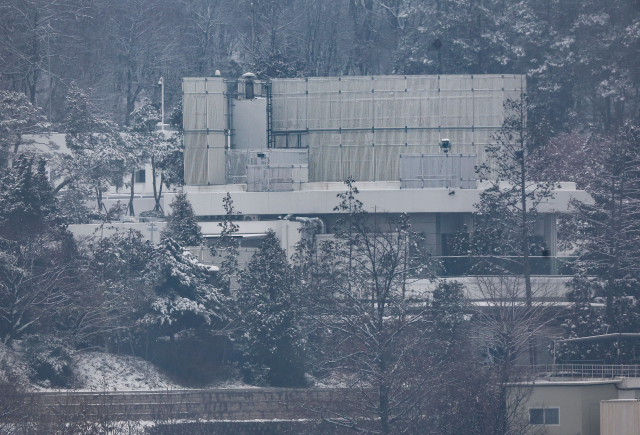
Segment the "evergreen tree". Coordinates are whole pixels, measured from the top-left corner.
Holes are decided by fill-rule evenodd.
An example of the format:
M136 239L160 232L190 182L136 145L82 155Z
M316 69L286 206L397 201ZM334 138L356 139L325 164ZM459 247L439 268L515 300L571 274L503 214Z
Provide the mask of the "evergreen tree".
M221 283L222 289L226 294L230 294L233 279L237 276L238 270L239 242L233 237L238 231L238 225L232 221L239 214L234 209L233 202L229 193L227 191L227 195L223 198L223 205L226 211L225 218L222 222L218 224L222 230L220 236L215 245L211 246L212 254L225 256L220 265L220 270L218 274L219 282Z
M25 135L46 132L49 126L40 109L31 103L25 94L17 92L12 92L0 90L0 167L5 165L10 153L17 154L22 146L33 141L25 140Z
M299 332L297 326L297 316L294 297L294 278L292 269L274 232L270 230L240 277L240 288L237 299L242 313L242 326L240 330L240 338L247 363L244 368L245 376L252 382L266 382L270 385L280 387L302 386L304 381Z
M464 294L464 285L457 281L440 281L437 286L432 295L431 305L432 317L434 321L435 330L446 340L453 340L460 327L465 323L464 316L468 302Z
M526 95L523 92L518 100L507 100L504 104L506 115L501 128L494 136L495 143L486 147L488 162L477 168L480 178L493 179L489 187L480 194L480 202L477 206L477 214L474 245L492 248L500 247L501 252L493 252L489 255L499 254L512 256L519 267L516 274L524 277L526 305L531 309L533 294L531 280L531 271L530 258L533 248L533 234L535 226L542 216L539 207L553 197L553 183L536 180L534 169L535 156L539 151L540 127L526 121L531 105ZM531 336L530 363L536 364L535 338Z
M77 251L74 241L58 211L57 203L45 172L45 161L21 155L14 160L14 166L5 170L0 176L0 239L4 253L0 287L0 335L3 342L7 343L36 328L49 328L52 317L59 313L74 296L76 288L76 272L80 266L76 262Z
M527 304L531 306L531 273L530 260L534 228L541 216L538 210L539 206L553 197L552 183L540 181L534 178L533 163L537 151L536 144L539 139L536 128L526 122L530 106L527 96L523 93L519 100L509 100L504 103L506 116L501 128L494 136L495 143L486 147L488 162L478 168L479 178L492 180L490 186L481 193L477 214L478 218L475 233L479 240L475 240L474 246L491 246L495 248L498 240L501 252L480 253L486 255L502 254L514 256L521 265L522 275L525 281Z
M638 262L640 255L640 221L637 216L640 211L640 184L638 177L640 173L640 129L632 126L626 126L616 136L591 140L589 146L596 147L599 157L594 168L594 179L588 191L593 199L594 204L573 202L577 209L574 226L577 230L576 240L579 256L577 263L577 272L571 283L572 291L569 296L579 305L590 303L594 297L603 298L606 306L604 323L609 326L609 332L622 332L627 322L616 314L620 299L631 298L637 300L640 296L638 285L640 278L640 266Z
M160 330L168 333L173 341L175 334L183 332L197 334L205 333L213 329L221 328L229 318L231 313L230 300L219 292L210 282L211 276L210 268L200 263L181 247L178 243L166 237L158 246L145 272L146 279L154 288L155 296L150 305L150 312L142 319L143 323L156 326Z
M196 220L196 217L185 193L181 192L174 197L171 203L172 212L167 218L167 226L161 233L161 239L163 240L171 238L182 246L198 246L202 244L204 239L199 225Z
M90 254L88 265L89 284L86 291L87 297L69 313L69 319L72 324L72 332L76 343L90 343L102 345L107 350L113 345L125 344L129 347L133 345L132 331L137 320L143 316L153 291L146 278L145 274L155 253L153 246L139 231L130 229L123 231L119 231L110 236L91 240L88 246Z

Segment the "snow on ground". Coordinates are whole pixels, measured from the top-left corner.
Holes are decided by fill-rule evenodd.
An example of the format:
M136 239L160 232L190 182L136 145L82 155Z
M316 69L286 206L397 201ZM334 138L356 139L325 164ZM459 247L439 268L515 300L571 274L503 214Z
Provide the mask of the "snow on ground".
M87 352L74 355L73 360L74 366L73 370L77 388L95 391L113 391L150 390L182 389L181 386L173 382L156 367L152 364L140 358L130 356L107 354L99 352Z
M26 363L16 354L14 350L8 347L4 344L0 343L0 382L10 382L15 383L23 387L28 387L29 383L29 369Z

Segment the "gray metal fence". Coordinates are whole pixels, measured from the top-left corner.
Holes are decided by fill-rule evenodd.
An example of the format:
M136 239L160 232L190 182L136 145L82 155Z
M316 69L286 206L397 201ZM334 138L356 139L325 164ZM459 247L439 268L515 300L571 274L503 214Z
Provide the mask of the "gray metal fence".
M247 166L288 165L308 165L308 150L262 150L250 149L239 150L227 150L226 155L226 180L227 184L243 184L247 183Z
M476 188L476 175L475 170L476 154L400 154L400 175L401 189L449 188L471 189Z
M299 190L299 184L308 182L308 165L247 165L247 192L279 192Z
M640 365L616 365L564 364L550 364L548 365L522 366L522 368L535 376L541 376L553 378L558 378L558 380L585 379L617 378L622 377L640 377Z

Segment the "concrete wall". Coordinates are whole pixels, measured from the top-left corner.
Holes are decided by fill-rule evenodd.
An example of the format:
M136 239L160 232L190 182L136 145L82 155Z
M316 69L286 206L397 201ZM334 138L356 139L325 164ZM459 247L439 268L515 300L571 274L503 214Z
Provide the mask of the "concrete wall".
M144 392L92 392L32 393L24 396L31 409L31 415L48 415L54 418L67 418L82 415L82 419L89 421L101 415L123 420L172 421L184 419L189 420L229 420L234 421L318 418L318 414L312 410L319 409L338 411L343 410L356 400L356 394L353 390L341 389L295 389L273 388L253 388L247 389L212 390L184 390Z
M532 386L531 395L526 405L525 413L528 418L528 408L560 408L560 425L543 426L548 435L600 435L600 400L616 399L618 395L614 380L604 381L582 382L578 381L568 382L539 382ZM531 434L542 427L540 426L531 426Z
M274 230L276 236L281 242L281 246L289 258L295 253L295 246L301 239L300 229L303 225L302 223L282 220L276 221L235 221L239 228L238 235L252 235L256 236L264 234L270 229ZM131 223L113 222L115 223L70 225L69 229L75 237L82 240L91 237L107 237L119 231L125 231L131 229L140 231L145 239L157 244L160 239L160 233L166 226L166 221L153 222L156 230L152 233L150 224L142 222ZM205 237L220 235L221 229L218 222L198 222ZM193 255L199 256L196 249Z
M480 200L481 189L466 189L451 191L444 189L399 189L399 182L378 182L374 183L355 183L360 192L357 198L364 203L364 209L370 212L409 213L472 213L476 211L475 206ZM231 191L235 207L244 214L275 215L288 213L306 215L333 213L333 208L340 202L335 195L346 190L343 183L310 183L302 185L302 190L290 192L246 192L242 185ZM221 215L225 213L222 200L231 186L188 186L184 188L197 216ZM539 205L538 211L542 213L567 213L571 198L583 201L589 200L589 196L583 191L564 189L554 191L554 197ZM171 200L171 193L166 198L168 204Z

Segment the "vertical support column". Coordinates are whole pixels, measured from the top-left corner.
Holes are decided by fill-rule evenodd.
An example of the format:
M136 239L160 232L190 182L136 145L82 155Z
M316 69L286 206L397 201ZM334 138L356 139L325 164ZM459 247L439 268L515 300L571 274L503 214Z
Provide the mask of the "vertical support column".
M442 256L442 240L441 219L442 213L435 213L435 225L436 241L435 239L436 245L436 256Z
M548 213L544 215L544 236L545 242L549 251L550 261L550 271L551 275L558 275L557 254L557 218L556 214L552 213Z

